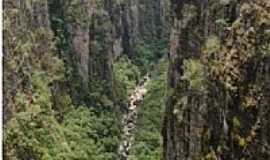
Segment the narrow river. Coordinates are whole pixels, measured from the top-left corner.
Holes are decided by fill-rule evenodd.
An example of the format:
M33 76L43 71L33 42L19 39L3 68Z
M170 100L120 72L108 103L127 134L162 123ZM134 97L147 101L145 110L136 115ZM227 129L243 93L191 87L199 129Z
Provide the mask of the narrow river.
M122 122L123 127L122 132L121 141L119 146L119 150L120 160L129 160L129 156L130 150L135 139L135 132L137 117L137 108L140 103L141 102L142 102L144 97L147 92L146 86L150 80L150 78L148 74L146 74L142 79L139 84L138 84L129 98L128 110L123 117Z

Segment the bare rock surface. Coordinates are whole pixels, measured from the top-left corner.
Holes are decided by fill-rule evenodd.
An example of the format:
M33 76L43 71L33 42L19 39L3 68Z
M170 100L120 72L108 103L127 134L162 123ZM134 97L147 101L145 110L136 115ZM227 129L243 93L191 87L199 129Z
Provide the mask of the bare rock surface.
M123 114L122 126L123 124L122 134L122 138L121 136L122 141L120 142L119 151L119 155L121 160L129 160L129 153L133 143L134 139L135 139L134 134L136 128L137 112L137 108L138 106L143 100L144 95L147 93L146 85L147 85L150 79L149 75L147 73L142 79L138 85L134 90L134 91L129 98L128 110L126 114L124 116Z

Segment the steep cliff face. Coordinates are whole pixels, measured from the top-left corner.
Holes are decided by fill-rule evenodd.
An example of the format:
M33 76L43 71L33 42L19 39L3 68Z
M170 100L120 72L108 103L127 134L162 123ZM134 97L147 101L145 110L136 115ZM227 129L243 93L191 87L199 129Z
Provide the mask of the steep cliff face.
M5 0L4 5L4 33L5 37L4 52L4 78L5 87L4 97L5 101L4 106L5 121L4 154L5 159L85 159L117 159L117 151L119 131L118 125L119 121L114 108L112 71L113 49L113 26L107 4L102 1L69 1L39 0L13 1ZM88 128L80 127L83 120ZM79 124L75 121L80 119Z
M61 8L56 8L56 10L63 9L63 16L64 16L67 23L66 24L66 29L69 34L70 42L70 51L72 54L75 61L75 66L76 64L78 74L82 79L82 88L86 89L88 88L88 84L89 78L91 75L89 75L89 65L90 57L89 55L90 51L89 44L92 39L90 37L90 26L93 14L94 14L95 4L93 0L75 1L70 0L72 1L63 1L62 4ZM58 7L60 6L56 6L54 7Z
M133 63L136 54L143 54L135 49L140 35L145 35L147 31L154 30L161 20L161 0L157 5L153 2L136 1L104 0L22 0L14 1L4 0L4 33L5 37L4 54L4 76L5 90L4 95L5 135L4 139L5 147L4 151L5 159L78 159L113 160L117 159L117 148L120 136L119 121L121 117L118 106L125 106L125 100L115 96L117 89L126 87L122 83L117 86L113 70L113 62L118 60L121 55L126 54L130 59L124 56L125 60L118 65L119 80L127 82L132 87L139 80L140 71ZM144 33L139 34L139 18L145 18L141 25L147 26L147 16L150 26ZM139 5L146 6L146 10L150 9L156 12L153 14L139 12ZM154 31L157 40L161 31ZM128 96L128 92L122 92L123 97ZM150 40L152 35L147 35ZM125 69L124 75L121 69ZM143 60L143 56L139 58Z
M59 132L60 127L53 115L55 113L52 109L53 105L51 99L53 94L51 86L56 82L62 81L64 76L64 63L58 58L54 40L53 32L50 28L48 5L47 0L20 0L16 1L10 0L5 0L4 3L4 75L4 118L5 122L4 127L4 159L42 159L45 154L46 143L34 146L34 143L40 140L40 129L47 133L44 139L51 144L53 143L60 148L65 148L64 152L68 153L68 149L63 146L59 143L54 143L53 134L62 137L65 136ZM54 127L43 126L49 124ZM52 135L49 130L55 131ZM49 159L47 153L47 159Z
M139 80L140 75L157 68L153 64L167 53L168 33L170 29L170 40L167 101L162 132L163 136L164 160L224 159L229 160L239 159L252 160L256 159L265 160L270 159L270 94L270 0L119 0L4 0L4 133L4 159L81 159L112 160L119 159L117 152L120 134L120 107L124 112L129 93ZM163 87L165 74L152 76L153 82L143 104L140 111L138 128L140 133L131 156L138 159L159 159L162 143L160 139L158 122L162 106ZM170 10L170 27L168 23L168 14Z
M134 56L137 43L140 35L146 35L146 31L154 30L156 25L160 26L162 7L160 0L158 4L150 2L128 1L118 1L106 0L102 1L88 0L79 1L73 0L63 1L65 0L49 0L42 3L37 1L13 2L7 0L5 3L6 8L5 11L5 38L5 43L10 43L9 37L19 37L23 39L22 35L29 32L34 33L37 31L51 34L47 38L56 40L56 48L51 49L59 52L56 54L64 62L66 79L63 82L55 83L53 89L55 93L54 97L59 97L58 93L70 95L73 99L77 99L77 103L93 103L88 100L93 99L96 88L99 88L100 92L110 100L114 99L113 80L113 61L123 54ZM18 83L22 83L18 79L16 74L11 75L12 70L10 73L7 66L6 74L10 74L5 76L7 85L5 91L5 106L10 105L14 101L8 98L14 97ZM12 52L12 47L5 45L5 63L16 63L12 60L13 55L7 52ZM22 49L26 50L34 46L24 45L14 40L14 43L27 47ZM21 36L17 28L29 28L23 29ZM55 45L48 40L44 45ZM154 31L155 37L160 36L158 31ZM138 30L140 25L147 29ZM21 24L14 27L9 26L17 23ZM50 47L44 47L44 53L46 48L50 51ZM51 30L53 30L55 35L53 36ZM139 18L144 20L139 22ZM14 106L5 108L14 108ZM23 23L16 21L24 21ZM152 10L154 14L151 14Z
M118 44L121 39L117 32L118 27L116 26L120 23L113 13L116 6L114 2L108 0L102 1L89 0L81 1L69 0L71 1L57 1L51 0L50 7L50 12L52 16L52 26L57 36L60 40L57 47L62 51L62 56L66 61L66 65L70 67L71 73L67 73L70 77L70 82L68 82L73 89L72 91L73 97L79 98L87 103L90 94L94 92L94 87L99 87L104 95L109 97L111 100L113 97L113 83L112 66L114 55L121 54L113 52L121 52L121 46Z
M113 77L112 73L113 69L112 64L119 56L125 54L132 59L142 53L135 52L136 47L140 41L145 41L154 48L157 48L156 51L160 51L159 45L162 40L166 39L165 14L164 8L165 2L161 1L157 3L150 1L119 1L109 0L97 1L93 0L77 1L76 0L62 1L50 0L50 10L52 27L58 38L58 48L62 54L60 55L65 60L67 67L68 65L72 73L68 73L71 83L67 84L72 87L72 96L87 102L89 96L88 91L93 92L93 87L99 86L103 93L111 99L114 99L113 83ZM151 33L149 36L147 32Z
M121 12L122 30L122 39L123 53L128 55L130 57L134 55L134 48L138 34L138 20L139 16L138 7L138 1L136 0L134 1L130 0L126 0L128 1L123 1L121 4Z
M199 159L239 159L243 158L250 159L264 159L270 155L268 150L269 144L269 137L265 134L270 125L265 121L263 123L261 119L269 119L263 114L269 114L269 110L265 108L265 103L268 103L269 99L267 101L269 87L265 86L269 81L269 55L263 54L270 51L262 46L268 46L270 42L268 38L267 29L269 26L269 3L266 1L257 2L253 1L243 1L239 2L229 1L182 1L172 0L171 5L172 14L171 35L170 60L168 83L168 91L169 91L165 116L163 133L164 139L164 158L168 160ZM244 107L252 105L253 109L248 109ZM263 79L259 78L262 74L266 76ZM261 33L261 35L254 35L254 33Z
M138 6L139 12L139 31L140 37L148 42L151 41L151 38L162 38L163 35L164 37L164 32L166 28L166 22L167 22L165 18L166 14L167 0L159 0L155 1L149 0L139 0L139 8Z
M12 115L21 111L25 111L26 108L21 103L25 104L32 103L35 91L34 77L38 74L46 77L47 82L44 84L44 88L48 83L50 84L62 76L63 64L61 60L57 58L56 49L53 40L53 34L50 28L50 23L48 13L47 1L39 1L30 0L26 1L22 0L15 1L9 0L5 0L4 4L4 68L4 120L10 119ZM59 72L59 75L54 75ZM18 101L19 98L23 101Z
M131 59L137 56L136 54L135 48L140 41L144 41L149 44L162 39L166 39L167 33L168 35L167 24L168 9L169 1L167 0L163 0L155 1L149 0L145 1L139 0L115 1L107 1L107 9L111 18L112 22L114 26L114 33L113 31L114 37L114 52L116 57L121 54L127 54Z
M153 56L157 57L157 59L163 56L162 49L166 48L167 43L169 35L169 31L168 27L169 23L169 1L167 0L159 0L155 1L149 0L139 0L139 32L139 38L140 42L144 42L147 46L148 45L153 47L150 47L153 53Z
M201 52L201 47L203 40L203 28L202 28L205 16L203 12L206 6L204 1L198 1L194 0L192 1L172 1L171 9L173 14L172 13L171 35L170 59L168 83L169 97L168 96L166 111L163 134L164 138L164 158L168 160L193 159L198 159L198 158L202 150L201 136L197 133L203 128L204 122L202 115L205 111L204 101L204 94L200 90L190 88L187 80L183 78L184 74L184 65L188 63L187 59L198 59ZM203 112L200 115L198 111Z
M134 55L134 50L138 33L138 19L139 17L137 1L119 1L109 0L97 1L93 0L77 1L73 0L65 1L60 1L50 0L50 10L52 26L59 40L58 47L61 51L67 65L73 67L69 67L72 73L68 73L72 82L74 97L80 97L80 99L87 99L87 91L93 92L93 86L97 87L97 85L104 87L104 94L113 99L114 95L113 86L112 64L115 59L124 54L129 55ZM85 94L83 95L82 90Z

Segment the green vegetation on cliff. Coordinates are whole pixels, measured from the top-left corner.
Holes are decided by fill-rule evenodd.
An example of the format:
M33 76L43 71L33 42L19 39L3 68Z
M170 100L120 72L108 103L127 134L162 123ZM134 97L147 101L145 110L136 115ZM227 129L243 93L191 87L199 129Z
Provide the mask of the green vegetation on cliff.
M130 28L131 24L128 18L135 16L135 11L131 9L133 3L124 6L130 17L121 16L122 11L120 6L123 2L114 1L110 4L106 1L48 0L27 0L23 2L19 1L5 0L4 19L4 33L5 37L4 76L5 121L4 130L4 158L8 160L24 159L47 160L71 160L75 159L86 160L118 160L118 149L120 133L121 111L127 107L128 97L139 81L142 74L149 70L150 64L159 57L152 57L152 49L156 46L149 47L144 43L140 44L141 48L137 49L134 58L127 57L128 53L114 53L122 50L114 50L114 39L127 37L129 41L135 41L135 37L128 37L136 33ZM119 21L124 21L124 17L128 24L122 27ZM129 33L121 33L121 29ZM134 43L130 48L136 48ZM123 48L129 47L119 45Z
M270 0L91 0L4 0L3 20L4 46L3 44L4 84L3 100L4 138L4 159L9 160L120 160L127 160L159 160L266 160L270 160L270 95Z
M132 150L131 157L132 160L162 160L162 139L161 134L163 114L165 109L166 91L166 80L168 63L167 59L164 58L159 61L159 63L155 65L155 70L151 74L151 80L147 88L148 92L145 97L143 102L138 108L138 119L136 131L135 142Z

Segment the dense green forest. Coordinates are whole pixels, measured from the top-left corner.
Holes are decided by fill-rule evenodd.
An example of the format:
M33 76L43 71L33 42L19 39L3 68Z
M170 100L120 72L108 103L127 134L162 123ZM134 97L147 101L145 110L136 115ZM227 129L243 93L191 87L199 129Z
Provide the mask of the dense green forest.
M3 0L3 64L3 109L4 131L3 135L4 151L3 158L7 160L270 160L270 0L264 0Z

